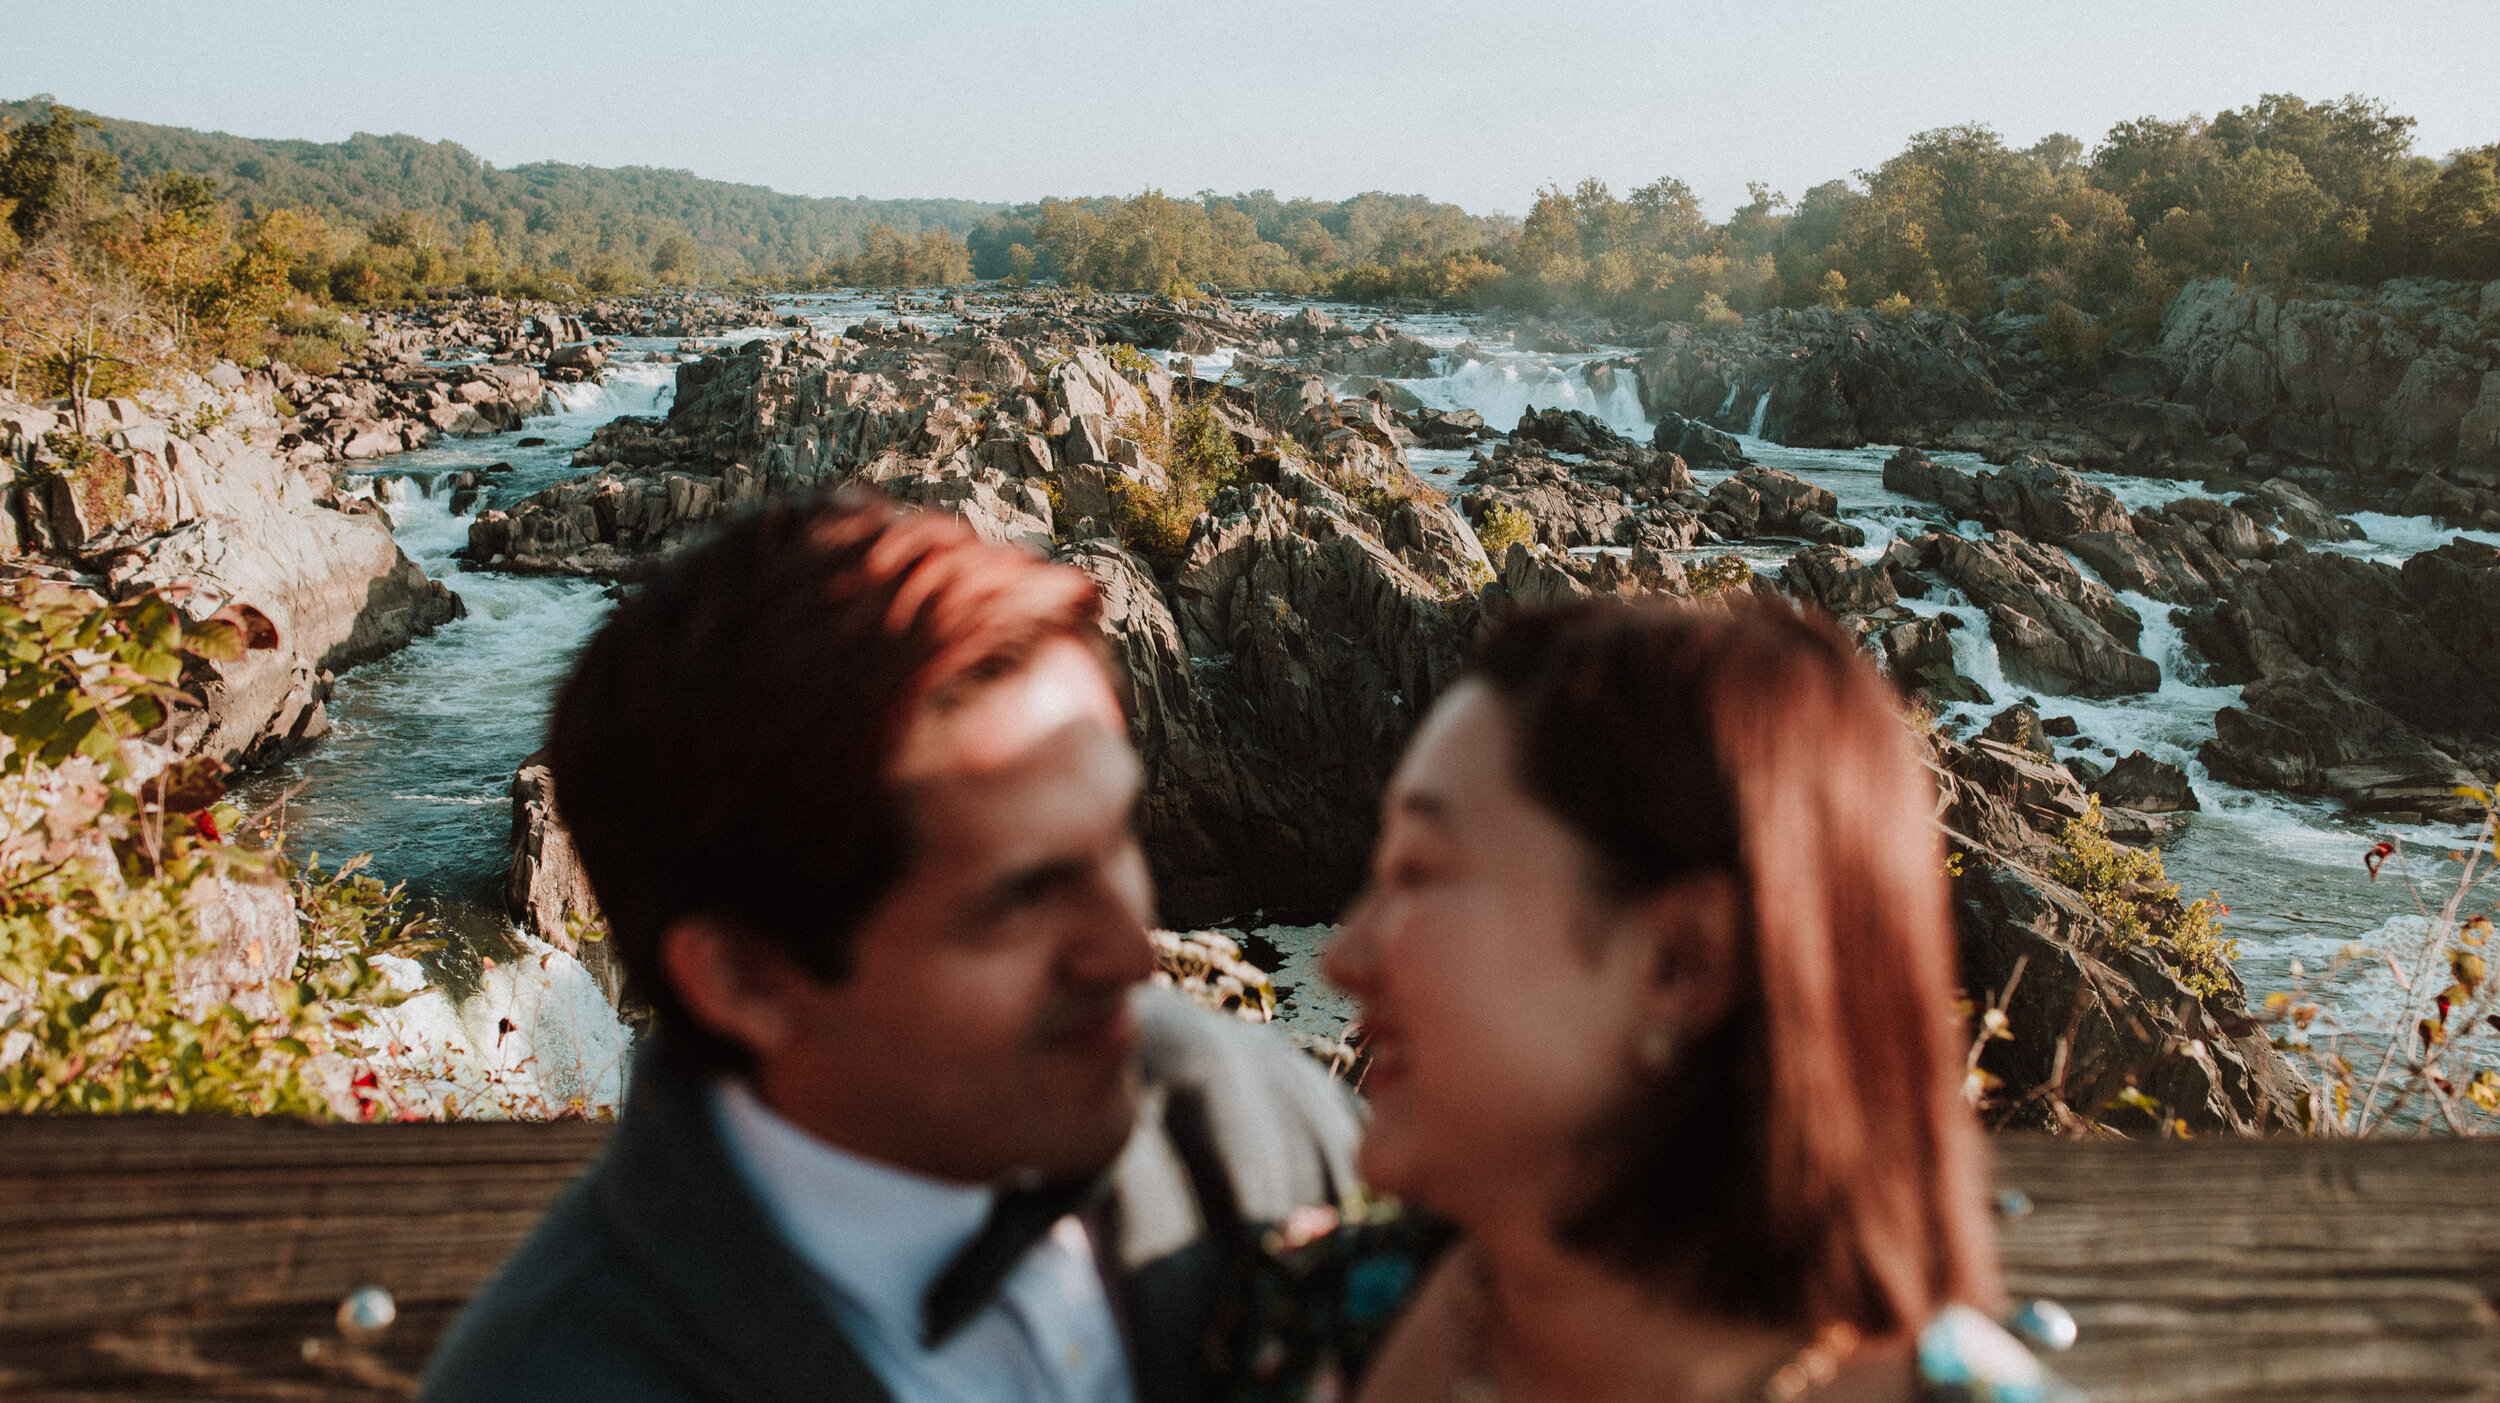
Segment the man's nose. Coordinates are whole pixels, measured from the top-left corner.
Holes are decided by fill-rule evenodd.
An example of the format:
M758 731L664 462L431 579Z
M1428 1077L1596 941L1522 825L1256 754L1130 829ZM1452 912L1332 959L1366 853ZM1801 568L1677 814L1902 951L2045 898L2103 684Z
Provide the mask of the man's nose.
M1155 970L1155 959L1146 924L1152 913L1151 885L1141 855L1135 859L1112 862L1096 872L1089 885L1090 897L1071 937L1069 967L1072 978L1084 984L1127 984L1145 981Z

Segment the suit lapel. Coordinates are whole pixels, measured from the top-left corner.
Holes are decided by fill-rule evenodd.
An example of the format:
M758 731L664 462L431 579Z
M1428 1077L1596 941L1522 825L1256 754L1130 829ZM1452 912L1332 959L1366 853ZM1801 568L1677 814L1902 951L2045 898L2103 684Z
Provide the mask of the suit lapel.
M756 1403L891 1403L891 1398L822 1303L822 1286L786 1244L727 1156L701 1080L669 1056L664 1038L653 1038L637 1061L631 1093L598 1182L599 1209L648 1285L686 1320L702 1344L700 1366L723 1397Z

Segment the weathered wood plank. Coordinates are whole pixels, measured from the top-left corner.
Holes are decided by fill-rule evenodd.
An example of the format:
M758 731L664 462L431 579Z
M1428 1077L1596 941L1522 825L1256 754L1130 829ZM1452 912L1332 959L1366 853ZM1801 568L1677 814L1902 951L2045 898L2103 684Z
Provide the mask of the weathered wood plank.
M2500 1398L2500 1141L2205 1141L2160 1146L2007 1139L1996 1144L1999 1186L2023 1190L2034 1211L2001 1222L2001 1253L2010 1292L2060 1301L2079 1321L2078 1345L2054 1363L2096 1400L2469 1399Z
M449 1319L605 1141L605 1127L584 1124L348 1126L168 1119L0 1121L0 1399L402 1399ZM2095 1399L2166 1403L2172 1400L2500 1399L2500 1143L2243 1141L2144 1146L2008 1139L1997 1144L1999 1183L2027 1194L2034 1211L2001 1224L2008 1289L2063 1302L2081 1323L2081 1342L2056 1364ZM339 1298L368 1283L393 1291L401 1319L380 1341L350 1348L331 1322Z

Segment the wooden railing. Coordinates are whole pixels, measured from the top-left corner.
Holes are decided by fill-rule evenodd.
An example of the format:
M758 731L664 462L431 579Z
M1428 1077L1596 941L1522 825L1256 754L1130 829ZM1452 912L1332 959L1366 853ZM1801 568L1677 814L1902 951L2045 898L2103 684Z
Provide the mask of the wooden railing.
M604 1142L604 1129L586 1124L333 1126L202 1119L0 1119L0 1398L404 1399L448 1320ZM2080 1342L2054 1365L2096 1400L2500 1399L2500 1142L2287 1140L2145 1144L2003 1140L1997 1144L1999 1185L2028 1199L2030 1211L2001 1221L2009 1289L2062 1302L2081 1324ZM378 1336L349 1340L335 1320L342 1298L367 1285L391 1292L399 1318Z

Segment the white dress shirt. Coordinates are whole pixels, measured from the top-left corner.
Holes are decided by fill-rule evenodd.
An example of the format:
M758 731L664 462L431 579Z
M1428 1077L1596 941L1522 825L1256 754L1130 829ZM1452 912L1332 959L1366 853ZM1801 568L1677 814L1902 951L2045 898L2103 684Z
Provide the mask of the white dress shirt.
M837 1149L780 1117L739 1080L714 1083L713 1106L730 1157L787 1242L818 1278L835 1319L897 1403L1134 1403L1128 1360L1085 1225L1073 1215L1062 1219L1009 1273L995 1297L935 1351L922 1347L922 1300L929 1287L986 1222L997 1191L924 1177Z

